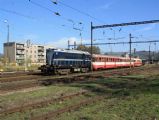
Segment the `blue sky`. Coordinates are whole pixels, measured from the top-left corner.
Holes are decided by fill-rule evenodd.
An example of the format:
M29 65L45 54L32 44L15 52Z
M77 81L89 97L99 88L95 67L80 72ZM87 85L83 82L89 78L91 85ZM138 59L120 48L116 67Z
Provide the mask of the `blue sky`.
M3 53L3 43L6 42L7 36L7 24L3 22L7 19L10 26L10 41L22 42L26 42L27 39L29 39L35 44L50 45L61 48L67 48L67 41L70 40L72 44L74 40L78 43L80 43L79 31L73 29L73 22L75 28L83 29L82 33L82 37L83 43L90 43L90 22L92 21L94 25L110 24L117 23L129 22L134 21L139 21L159 19L158 13L159 9L159 0L57 0L58 4L56 5L51 2L51 0L29 0L33 2L30 2L27 0L0 0L0 53ZM93 41L96 42L111 42L128 41L128 36L130 32L136 38L132 39L135 41L148 40L159 40L159 24L149 24L145 25L126 27L119 27L111 29L99 29L94 31L94 39L104 39ZM102 52L115 51L129 51L129 45L115 45L109 46L104 45L100 46ZM138 50L148 50L149 44L135 44L132 46ZM88 16L84 15L61 4L62 3L66 4L86 13L96 18L96 20ZM34 2L44 6L53 11L46 10L31 3ZM156 44L151 44L153 50L158 50L158 43ZM61 16L57 16L52 12L58 12L59 12ZM108 40L108 38L114 38L118 40ZM2 10L8 10L13 12L11 13ZM78 24L82 21L82 25ZM15 12L19 14L18 16Z

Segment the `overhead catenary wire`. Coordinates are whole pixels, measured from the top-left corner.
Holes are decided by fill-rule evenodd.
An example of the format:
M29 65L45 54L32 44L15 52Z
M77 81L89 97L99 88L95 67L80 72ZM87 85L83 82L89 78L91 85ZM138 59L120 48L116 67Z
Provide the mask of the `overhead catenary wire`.
M18 16L24 17L30 19L35 19L35 18L28 15L27 15L14 11L2 8L0 8L0 12L1 11L11 14L14 14Z
M73 10L79 13L91 18L101 23L105 23L105 22L87 13L78 9L73 7L69 5L64 3L64 2L59 1L55 1L51 0L52 2L53 3L57 5L58 3Z
M61 16L58 12L54 11L53 10L46 7L38 3L31 0L29 0L29 2L39 7L51 12L52 13L53 13L58 16Z
M35 2L31 0L29 0L29 2L37 6L50 12L56 14L54 15L61 16L59 17L67 21L72 23L73 25L73 29L76 30L80 31L80 35L81 39L83 38L81 37L82 35L81 31L83 31L83 26L82 29L78 28L75 27L75 22L74 20L67 18L63 17L59 12L56 12L49 8L44 6L45 5L41 5L40 3ZM77 23L79 24L77 25L83 25L82 22L76 22ZM61 26L66 26L64 25L63 25Z
M55 0L51 0L52 3L56 5L58 5L58 3L73 10L79 13L91 18L101 23L106 23L101 20L87 13L82 11L67 4L66 4L63 2ZM119 32L122 30L120 27ZM74 22L73 25L74 27ZM112 29L111 28L111 30L112 30Z
M60 13L53 10L49 8L44 6L45 5L41 5L41 4L36 2L32 0L29 0L29 2L37 6L50 12L53 13L57 16L59 16L63 19L70 22L71 21L72 21L74 27L75 21L69 18L63 17ZM81 22L76 22L79 23L83 23Z
M126 44L130 44L130 42L110 42L108 43L94 43L94 45L111 45L124 44L122 45ZM135 41L131 42L132 44L139 43L159 43L159 40L151 40L149 41ZM86 46L90 46L92 44L83 44ZM71 45L69 46L73 46L75 45Z
M101 20L87 13L82 11L67 4L66 4L63 2L55 0L51 0L52 3L56 5L58 5L58 3L73 10L79 13L91 18L101 23L106 23ZM119 29L119 32L123 31L122 30L121 26ZM110 30L113 30L111 27Z

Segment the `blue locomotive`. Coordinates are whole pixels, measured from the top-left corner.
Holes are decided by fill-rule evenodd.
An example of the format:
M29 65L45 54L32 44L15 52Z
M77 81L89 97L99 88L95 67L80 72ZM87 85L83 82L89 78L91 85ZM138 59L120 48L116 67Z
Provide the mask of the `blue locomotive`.
M40 69L42 73L46 73L61 74L65 74L77 72L86 72L90 70L91 68L91 55L87 52L80 51L76 50L71 50L55 49L47 49L46 52L46 65L41 66Z

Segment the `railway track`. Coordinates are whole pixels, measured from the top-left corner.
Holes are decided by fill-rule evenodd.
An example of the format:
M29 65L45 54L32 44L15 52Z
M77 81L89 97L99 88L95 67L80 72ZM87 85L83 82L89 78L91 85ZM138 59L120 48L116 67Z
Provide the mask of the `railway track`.
M83 95L87 93L87 91L80 91L82 92L75 93L68 95L61 94L61 96L57 98L51 98L44 100L40 101L27 104L21 106L13 107L15 108L4 109L1 111L0 112L0 116L2 116L2 117L6 115L11 114L18 112L25 112L27 110L31 110L47 106L56 102L62 101L73 98L78 96Z
M27 104L23 104L23 105L11 108L4 109L0 109L0 116L4 117L11 114L19 112L24 114L25 112L29 110L31 118L29 119L34 120L42 120L54 118L56 119L57 116L62 114L66 112L70 112L80 108L87 105L92 104L98 101L108 97L103 97L99 96L95 97L87 98L78 102L78 101L74 104L72 104L72 103L67 106L63 106L63 108L57 109L56 109L52 111L51 110L45 114L35 115L37 114L32 114L33 110L32 112L31 110L39 108L43 108L42 109L48 106L57 102L66 100L70 100L78 96L83 95L87 93L87 91L81 91L79 92L67 95L61 94L62 95L56 98L49 98L44 100L44 99L40 101L35 101ZM145 69L141 67L141 68L128 69L124 69L108 71L99 71L95 73L76 74L75 74L63 76L57 76L55 77L57 78L45 76L48 78L46 80L46 78L30 80L27 80L25 81L30 83L26 84L16 84L19 85L19 88L14 86L14 82L8 82L9 84L13 84L13 86L9 87L12 88L9 90L23 89L21 88L31 87L33 84L34 82L35 86L40 85L48 85L61 82L64 83L81 82L85 82L94 80L98 80L98 78L113 77L123 76L128 75L134 72L140 73L138 72L143 70ZM4 92L8 90L7 87L3 87ZM0 85L0 90L2 90L1 87ZM3 83L1 84L6 84L4 83Z
M9 73L11 72L8 73L4 72L0 72L0 78L8 78L11 77L9 78L13 77L22 76L35 75L37 74L38 76L40 73L40 71L31 71L27 72L13 72Z
M22 74L17 73L12 76L5 76L5 77L0 75L0 83L9 82L21 81L26 80L45 80L50 79L54 80L55 79L62 78L77 76L82 76L95 74L99 74L103 73L104 74L108 74L108 76L112 73L116 74L114 73L117 72L125 72L125 73L129 71L130 72L132 72L140 70L144 70L144 66L140 67L134 68L128 68L112 69L99 71L95 71L86 73L78 73L66 75L61 76L57 75L43 75L39 72L35 72L31 73L32 72L26 73L20 73Z
M132 70L129 68L124 68L120 69L115 69L107 70L97 71L85 73L78 73L66 75L60 76L59 75L49 76L46 75L46 76L39 74L41 73L38 73L34 74L36 73L21 75L20 76L18 75L14 76L6 77L3 78L2 76L0 79L0 83L8 82L12 82L26 80L37 80L41 79L42 80L49 79L64 78L70 76L80 76L80 75L82 76L94 74L106 73L104 74L108 73L121 71L125 72L123 71ZM133 69L137 69L139 68L135 68Z
M47 120L53 118L57 118L55 117L66 112L70 112L74 110L81 108L80 107L89 105L94 103L100 100L104 99L104 97L98 96L96 97L92 97L86 100L80 101L79 103L72 105L64 107L64 108L53 111L48 112L48 113L37 116L33 116L32 115L31 120Z
M37 75L24 75L22 76L18 76L10 77L0 78L0 83L11 82L13 82L25 80L29 80L41 78L40 74L39 76Z
M0 83L0 95L8 93L14 91L21 90L29 88L31 88L39 86L38 81L32 80L34 81L29 80L31 81L24 81L26 80L18 82L10 83L12 82L6 83Z
M143 69L136 68L132 69L126 68L125 69L121 69L105 71L98 71L94 72L86 73L71 74L62 76L41 76L37 78L29 79L24 80L24 79L19 81L5 82L0 83L0 93L3 94L13 91L29 88L35 87L39 86L48 85L59 83L65 83L78 82L82 82L90 80L96 80L97 78L101 78L117 76L123 76L128 75L134 71L139 71Z

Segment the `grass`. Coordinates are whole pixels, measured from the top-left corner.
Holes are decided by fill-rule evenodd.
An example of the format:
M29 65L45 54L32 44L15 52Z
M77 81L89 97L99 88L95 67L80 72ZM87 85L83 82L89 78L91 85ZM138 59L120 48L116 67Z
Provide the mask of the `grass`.
M17 93L10 95L0 97L0 105L9 104L11 102L15 104L22 103L26 101L36 100L40 98L45 98L49 96L55 96L62 93L76 92L82 89L90 91L88 92L90 93L85 96L78 97L73 99L69 101L69 100L63 102L59 102L40 109L31 110L21 114L19 113L12 114L5 117L5 120L12 120L13 118L17 120L28 120L31 112L35 114L41 114L51 110L55 110L71 104L78 103L82 99L92 96L106 96L106 98L93 104L87 105L89 106L84 106L77 110L73 111L70 113L65 113L57 117L56 120L158 120L159 118L159 74L158 69L153 70L150 72L147 70L140 72L142 73L137 73L122 77L104 78L99 78L97 81L67 84L62 84L50 86L43 89L30 92L22 93Z
M23 93L19 93L19 92L9 95L4 96L0 96L0 106L4 108L18 105L24 105L22 104L27 103L31 101L36 101L36 100L48 98L48 96L51 97L56 97L60 95L61 94L66 94L70 93L77 92L82 89L78 88L70 87L65 86L67 87L54 86L50 86L48 87L44 87L41 89L36 90L28 92Z
M159 97L156 97L156 95L146 95L142 96L140 95L135 97L132 97L120 98L114 98L106 99L95 104L91 105L87 106L89 107L84 107L76 111L71 113L71 115L69 115L66 113L57 118L56 120L150 120L154 118L159 118L159 110L158 106L159 102L158 101ZM156 105L153 104L156 103ZM146 100L144 99L147 98Z
M23 65L24 66L20 66L16 65L18 66L14 65L10 65L6 66L5 65L1 65L0 67L0 71L4 72L8 72L21 71L25 71L26 67ZM30 71L35 71L39 69L37 68L41 66L39 65L30 65L32 66L27 66L27 70Z
M149 77L145 77L142 75L135 75L131 76L127 76L118 78L112 78L106 79L106 78L93 82L89 82L81 84L73 84L70 86L83 88L91 91L94 92L99 95L105 95L110 97L93 105L79 109L80 110L71 113L71 115L70 115L66 113L57 118L57 120L88 120L155 120L159 119L159 76L157 75L152 77L152 75Z
M19 117L23 120L27 119L28 120L29 120L31 116L30 114L31 112L33 116L38 116L44 114L45 114L50 111L54 111L58 109L60 109L66 106L68 106L72 104L76 104L81 100L87 99L87 96L83 95L80 95L80 96L70 99L64 100L66 101L61 101L55 102L55 103L45 107L41 108L39 108L27 111L24 113L15 113L11 115L9 115L5 117L3 117L3 120L10 120L15 119L15 120L19 119Z

